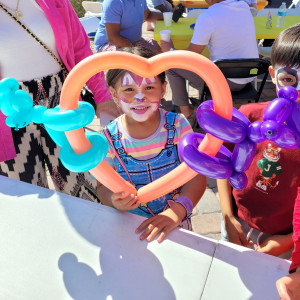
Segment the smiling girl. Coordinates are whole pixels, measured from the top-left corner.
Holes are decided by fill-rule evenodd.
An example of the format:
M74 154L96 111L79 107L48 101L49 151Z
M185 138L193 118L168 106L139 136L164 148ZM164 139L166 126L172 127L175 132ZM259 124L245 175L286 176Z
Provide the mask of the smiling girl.
M161 177L175 168L180 164L177 146L181 137L193 130L183 115L165 111L160 108L160 102L166 90L165 74L163 73L151 78L143 78L126 70L114 69L108 71L106 77L107 84L115 101L122 108L123 114L104 128L103 132L109 142L110 146L106 161L126 180L131 182L137 189ZM187 229L191 229L190 217L193 209L206 189L206 180L202 175L198 175L183 186L159 198L147 203L140 203L135 195L122 193L114 194L98 182L98 194L103 204L113 207L121 211L128 211L149 218L138 227L136 233L144 232L139 236L141 240L146 238L149 242L159 233L158 242L162 241L169 232L179 225ZM154 56L151 50L141 47L127 48L125 51L147 58Z

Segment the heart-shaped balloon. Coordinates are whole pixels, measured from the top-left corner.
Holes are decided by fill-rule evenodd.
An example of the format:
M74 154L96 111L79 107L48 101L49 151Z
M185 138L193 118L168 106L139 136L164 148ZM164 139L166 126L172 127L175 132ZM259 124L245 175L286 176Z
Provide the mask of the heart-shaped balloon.
M125 69L146 78L154 77L160 73L171 68L179 68L191 71L199 75L207 84L211 92L214 103L214 108L216 113L225 118L231 120L232 116L232 99L230 90L226 80L219 68L211 61L203 56L190 51L179 50L157 55L149 59L141 57L128 53L116 51L96 54L87 58L74 67L67 77L62 88L60 103L60 110L66 110L78 108L78 101L82 87L96 73L110 69ZM89 172L100 182L115 193L124 191L130 193L137 194L139 201L145 203L160 197L191 180L197 173L183 163L173 170L159 179L150 183L136 191L134 187L123 179L107 162L103 161ZM91 144L86 137L82 128L66 132L66 135L74 151L78 154L84 153L90 149ZM198 150L213 156L217 153L223 141L216 138L209 134L207 134L199 146Z

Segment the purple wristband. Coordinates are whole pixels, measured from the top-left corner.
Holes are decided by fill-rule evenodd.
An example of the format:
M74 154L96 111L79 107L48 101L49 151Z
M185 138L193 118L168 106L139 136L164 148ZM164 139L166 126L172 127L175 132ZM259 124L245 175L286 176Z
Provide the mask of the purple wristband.
M179 203L184 206L184 207L186 210L186 215L184 219L184 220L188 218L192 215L193 207L193 202L186 196L180 196L179 198L175 200L175 203Z

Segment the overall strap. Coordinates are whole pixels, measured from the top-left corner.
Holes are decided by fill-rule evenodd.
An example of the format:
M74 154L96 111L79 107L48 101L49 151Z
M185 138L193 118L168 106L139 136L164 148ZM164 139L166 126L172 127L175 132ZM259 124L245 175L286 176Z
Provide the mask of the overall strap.
M121 134L116 130L118 132L113 134L110 132L108 127L113 128L111 127L115 127L117 130L117 125L115 122L116 121L113 121L107 125L106 128L103 129L103 132L108 141L112 148L114 152L117 159L122 167L126 173L129 179L130 183L134 186L134 184L126 167L121 159L117 150L115 146L117 139L121 145L122 146L118 149L124 149L122 145L120 140ZM121 155L126 156L126 154L125 149L122 155L121 153ZM110 125L114 125L115 126L110 126ZM116 131L114 130L113 130L114 132ZM111 124L114 123L115 123L115 124Z
M108 133L113 144L113 147L118 154L118 155L123 156L127 156L126 150L124 148L121 142L121 136L122 136L118 129L118 126L116 121L111 121L106 127Z
M174 141L176 129L174 124L177 116L178 116L178 114L173 112L168 111L165 115L166 123L164 126L167 131L167 139L166 143L165 148L169 148L173 146L174 146Z

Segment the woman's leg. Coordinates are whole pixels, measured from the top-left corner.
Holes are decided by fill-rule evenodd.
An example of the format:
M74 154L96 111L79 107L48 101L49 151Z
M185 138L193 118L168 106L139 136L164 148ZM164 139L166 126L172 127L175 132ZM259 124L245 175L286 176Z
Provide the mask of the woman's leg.
M192 106L189 102L188 92L186 86L186 79L189 83L193 87L199 90L203 89L203 80L196 74L190 71L182 69L170 69L166 71L168 79L172 92L172 101L174 105L179 106L181 113L188 117L192 114L194 110Z

